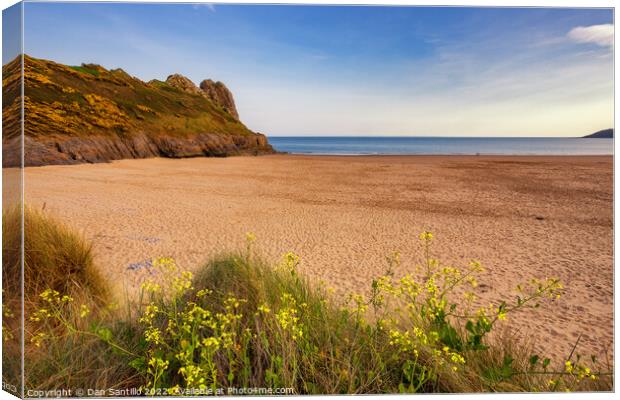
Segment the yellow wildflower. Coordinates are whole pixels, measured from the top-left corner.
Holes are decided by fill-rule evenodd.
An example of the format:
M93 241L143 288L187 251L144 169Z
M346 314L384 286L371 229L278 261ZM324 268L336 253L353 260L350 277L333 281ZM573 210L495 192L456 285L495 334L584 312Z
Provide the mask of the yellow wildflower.
M203 338L202 345L209 349L216 350L220 347L220 342L217 338L213 337L209 337L204 339Z
M155 328L149 328L145 331L144 336L146 341L149 342L156 344L160 344L162 339L161 340L161 335L159 329Z
M31 343L32 343L37 347L41 347L42 342L49 336L45 333L41 332L39 333L38 333L31 338Z
M266 304L262 304L257 308L259 312L263 312L261 313L267 314L271 312L271 310Z
M80 308L80 318L84 318L85 317L90 313L90 308L89 310L88 306L83 304Z
M420 239L426 241L430 241L433 239L433 235L432 233L428 231L423 231L419 236Z
M141 289L148 293L155 293L160 291L161 290L161 286L159 284L151 282L152 281L146 281L141 285Z
M206 289L202 289L197 292L196 295L199 298L204 297L208 295L212 294L212 290Z

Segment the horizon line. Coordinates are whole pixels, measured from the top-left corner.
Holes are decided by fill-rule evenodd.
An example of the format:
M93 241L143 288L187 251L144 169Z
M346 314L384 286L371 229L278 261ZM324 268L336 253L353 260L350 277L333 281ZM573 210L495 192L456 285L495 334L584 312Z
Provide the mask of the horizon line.
M264 134L269 138L344 138L434 138L432 139L440 138L453 139L457 138L496 139L517 138L530 139L558 139L579 138L583 138L594 133L600 132L601 130L581 136L483 136L441 136L433 135L435 136L413 135L383 135L379 136L373 135L276 135ZM608 128L603 130L611 129L614 130L614 128Z

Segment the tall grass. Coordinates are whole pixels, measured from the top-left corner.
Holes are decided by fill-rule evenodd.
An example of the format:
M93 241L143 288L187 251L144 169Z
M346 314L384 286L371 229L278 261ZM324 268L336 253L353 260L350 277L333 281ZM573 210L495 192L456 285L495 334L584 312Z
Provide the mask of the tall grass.
M131 341L121 322L117 321L107 304L110 293L106 283L94 265L91 246L85 239L57 220L45 215L39 210L26 207L24 215L24 286L25 334L24 375L25 387L31 389L49 389L88 387L116 387L124 384L137 373L128 366L125 359L111 352L109 346L96 335L79 334L67 329L67 325L84 332L95 331L105 325L113 327L119 337L129 345ZM11 382L18 382L21 354L19 339L20 319L15 315L21 306L19 297L21 282L14 279L20 276L21 212L18 208L3 212L3 272L4 294L12 294L3 298L4 317L10 309L13 318L3 318L3 328L13 333L4 343L3 375ZM133 338L139 332L129 332Z
M502 331L497 324L512 313L551 303L562 293L561 285L556 279L530 280L513 301L500 302L489 308L476 307L476 275L482 268L477 262L460 269L445 266L432 256L432 234L426 232L420 235L425 262L403 277L395 277L393 271L400 260L397 253L387 258L386 273L376 278L364 293L352 294L346 303L331 297L329 291L298 273L299 257L288 252L276 266L253 255L254 237L250 233L246 250L214 258L194 276L169 258L154 259L153 272L159 276L157 282L144 282L139 300L131 304L138 316L130 318L106 305L109 291L95 269L89 244L59 223L31 209L26 214L28 239L27 274L33 281L27 287L26 372L27 388L42 389L75 387L92 388L120 388L141 387L146 394L211 394L227 388L292 388L295 393L361 393L612 390L611 367L602 368L594 359L585 361L574 352L557 362L532 353L532 348L512 336L508 327ZM9 227L12 220L5 215L5 226ZM502 333L489 337L491 330Z
M3 347L2 361L3 365L2 374L3 381L13 386L7 386L15 389L16 395L20 395L18 386L21 382L21 322L22 318L21 311L21 278L22 274L21 269L22 225L21 208L13 207L4 212L2 228L3 233L2 242L3 265L2 272L2 319Z

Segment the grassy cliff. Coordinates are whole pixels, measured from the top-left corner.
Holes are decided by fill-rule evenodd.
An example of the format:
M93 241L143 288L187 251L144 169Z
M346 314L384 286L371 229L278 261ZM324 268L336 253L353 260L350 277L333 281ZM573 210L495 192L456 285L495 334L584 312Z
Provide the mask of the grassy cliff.
M119 69L108 70L98 65L67 66L51 61L24 56L24 103L25 165L66 164L85 162L99 162L124 158L217 156L268 153L273 151L264 135L252 131L239 121L231 94L221 82L204 81L200 89L181 75L172 75L165 81L144 82ZM3 67L3 115L5 130L3 136L5 166L19 165L20 58Z

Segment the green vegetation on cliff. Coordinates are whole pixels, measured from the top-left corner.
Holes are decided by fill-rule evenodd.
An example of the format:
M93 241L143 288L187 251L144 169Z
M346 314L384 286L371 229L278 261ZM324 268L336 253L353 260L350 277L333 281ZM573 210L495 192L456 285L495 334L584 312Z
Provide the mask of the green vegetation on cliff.
M232 104L218 102L221 97L209 96L206 91L197 87L186 78L182 77L189 87L174 84L179 80L143 82L120 69L107 70L96 63L73 67L24 55L24 107L25 165L62 164L81 162L97 162L123 158L214 156L221 156L244 153L255 154L272 152L265 136L251 131L238 120L231 92L218 82ZM3 67L3 116L5 127L3 142L5 149L5 166L18 165L18 159L10 153L20 154L14 139L19 138L20 76L20 59L18 58Z

